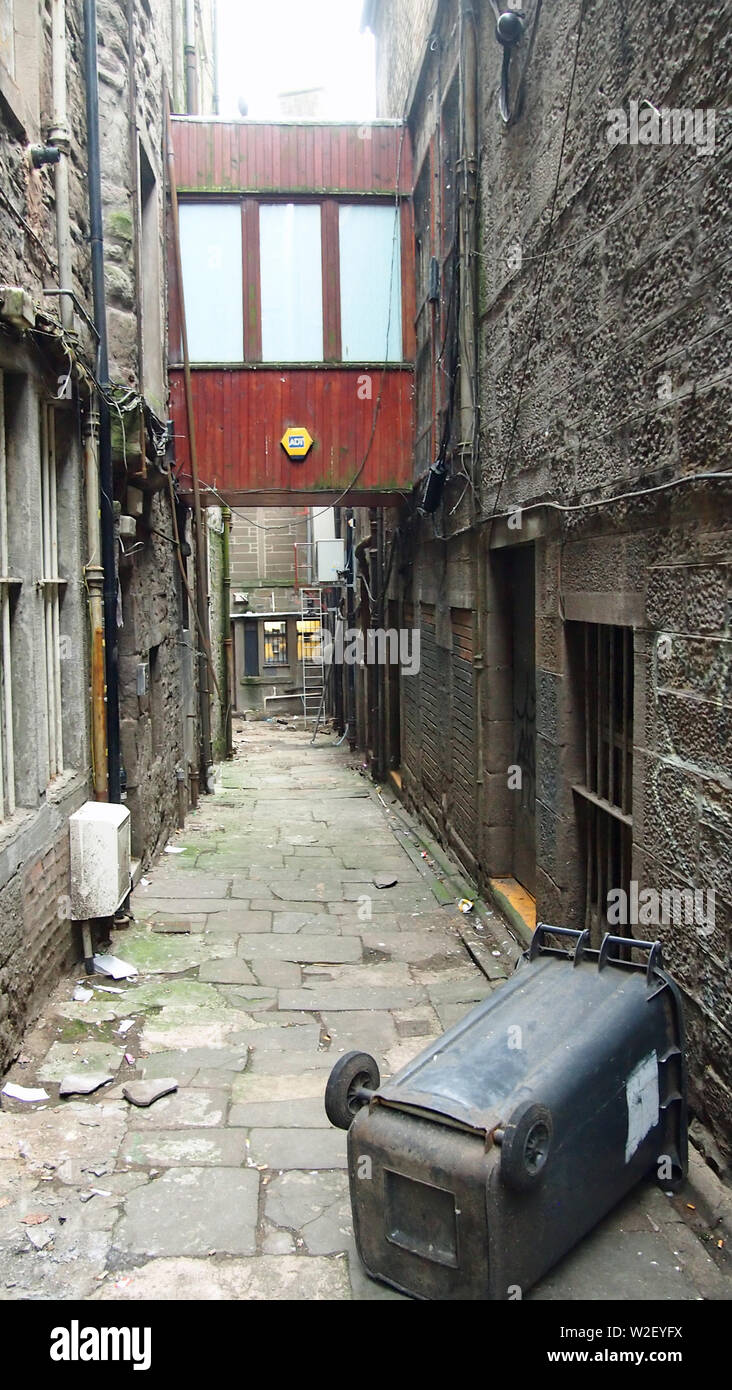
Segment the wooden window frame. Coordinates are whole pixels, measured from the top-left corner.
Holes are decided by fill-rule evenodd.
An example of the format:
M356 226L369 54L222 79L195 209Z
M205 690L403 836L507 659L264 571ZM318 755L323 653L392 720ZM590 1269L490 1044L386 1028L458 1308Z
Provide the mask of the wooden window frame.
M261 367L271 370L343 368L353 370L378 367L396 371L413 367L415 350L413 287L411 201L405 194L399 195L401 321L402 337L400 358L385 362L342 360L339 210L340 206L394 206L394 196L365 195L355 198L351 195L321 197L314 194L294 195L263 191L258 193L216 198L204 195L186 195L180 203L240 203L242 224L242 287L243 337L241 362L220 364L228 370L238 367ZM323 357L314 361L262 361L262 323L259 212L261 205L279 204L315 205L321 208L321 248L323 315ZM216 362L191 362L192 367L213 368ZM176 321L175 304L171 318L174 326Z

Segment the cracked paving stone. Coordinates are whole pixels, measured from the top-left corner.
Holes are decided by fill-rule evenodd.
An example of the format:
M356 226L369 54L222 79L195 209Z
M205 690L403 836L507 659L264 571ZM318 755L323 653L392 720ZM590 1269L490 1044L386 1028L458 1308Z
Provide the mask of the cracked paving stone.
M116 1281L110 1281L93 1297L109 1301L149 1300L266 1301L328 1301L350 1299L350 1293L347 1260L336 1257L315 1257L264 1254L250 1259L240 1258L221 1263L187 1257L153 1260L142 1268L120 1271ZM114 1285L126 1277L130 1280L122 1289Z
M77 1044L53 1042L37 1073L39 1080L49 1082L61 1082L64 1076L82 1068L100 1072L117 1072L123 1061L124 1053L124 1044L113 1045L82 1038Z
M272 1178L266 1189L265 1206L265 1217L276 1226L298 1232L304 1240L307 1253L311 1255L327 1255L342 1251L351 1233L352 1223L347 1174L324 1171L316 1173L291 1171Z
M256 985L257 981L245 961L235 955L221 959L209 961L200 967L198 977L200 981L217 984L241 984Z
M128 1255L167 1256L207 1256L212 1252L230 1255L253 1255L256 1250L256 1230L258 1215L259 1174L253 1169L180 1167L169 1170L156 1179L130 1193L125 1200L125 1210L114 1238L115 1249L123 1260Z
M140 1167L193 1167L215 1165L222 1167L238 1167L244 1164L246 1157L246 1147L243 1131L214 1128L201 1130L129 1131L120 1149L118 1164Z
M236 938L232 935L228 938L217 938L215 943L206 940L203 934L189 935L160 935L151 930L117 933L113 937L113 949L145 975L176 974L211 961L213 957L231 955L236 952Z
M391 987L368 989L354 987L344 988L337 985L322 984L291 990L281 990L279 997L280 1006L285 1009L300 1010L322 1013L341 1011L387 1011L407 1008L424 1001L425 993L420 986L402 987Z
M186 1128L219 1128L224 1125L229 1098L229 1092L223 1089L181 1088L171 1094L164 1096L149 1109L133 1108L129 1113L129 1125L131 1129L144 1130L156 1130ZM132 1083L134 1086L154 1086L156 1081Z
M229 903L227 909L222 911L212 912L206 917L205 924L206 935L224 932L237 934L244 933L269 933L272 929L272 914L266 911L251 911L247 909L233 909Z
M277 989L287 987L295 988L300 986L302 982L302 975L299 965L285 960L272 959L268 960L258 958L253 961L252 967L259 983L266 986L271 986Z
M251 1161L257 1165L263 1164L272 1169L333 1169L346 1167L346 1134L343 1130L271 1128L262 1128L250 1130L248 1151Z
M141 1062L144 1079L149 1079L164 1076L176 1076L180 1087L190 1086L195 1075L203 1070L215 1072L219 1070L236 1073L243 1072L248 1064L249 1056L248 1046L238 1046L231 1048L205 1048L194 1047L177 1050L160 1051L150 1056L143 1058Z

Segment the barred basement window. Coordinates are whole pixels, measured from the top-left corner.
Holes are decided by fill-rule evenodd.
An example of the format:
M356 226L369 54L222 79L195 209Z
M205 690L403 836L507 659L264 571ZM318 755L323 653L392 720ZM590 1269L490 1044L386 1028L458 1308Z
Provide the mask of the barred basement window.
M581 824L585 848L586 881L585 898L585 927L591 931L592 944L596 946L607 929L619 935L619 928L607 923L608 894L615 888L629 893L631 871L632 833L633 664L633 629L586 623L582 627L582 687L584 691L584 782L573 787L580 801Z
M264 666L288 666L286 621L265 621L264 626Z
M65 581L58 574L57 462L56 457L54 408L44 403L41 407L41 515L42 577L40 584L43 596L44 624L45 700L42 705L48 740L48 781L54 778L63 768L60 644L60 603Z

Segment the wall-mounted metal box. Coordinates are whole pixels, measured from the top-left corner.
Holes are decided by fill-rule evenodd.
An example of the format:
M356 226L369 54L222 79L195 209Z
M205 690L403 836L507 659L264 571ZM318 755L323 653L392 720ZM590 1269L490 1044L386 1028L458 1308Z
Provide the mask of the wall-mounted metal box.
M71 913L73 920L82 921L113 915L130 892L130 812L121 805L89 801L70 817Z

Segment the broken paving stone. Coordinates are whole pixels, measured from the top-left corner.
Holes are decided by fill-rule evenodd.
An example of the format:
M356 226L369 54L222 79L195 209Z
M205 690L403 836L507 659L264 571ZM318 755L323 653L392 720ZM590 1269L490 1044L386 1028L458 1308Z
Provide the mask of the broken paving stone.
M137 976L138 971L136 967L116 956L110 954L94 955L93 960L95 972L117 979L125 979Z
M178 1089L178 1082L173 1078L160 1078L155 1080L137 1081L126 1084L123 1088L123 1095L132 1105L142 1108L147 1108L160 1098L173 1092Z
M48 1093L43 1088L28 1088L19 1086L14 1083L9 1082L4 1087L2 1093L12 1099L29 1103L43 1101L49 1099Z
M28 1239L36 1250L42 1250L52 1242L54 1237L53 1231L40 1228L28 1229L26 1232Z
M392 874L379 874L374 876L373 881L376 888L381 889L386 889L395 886L398 882L397 876Z
M190 934L193 930L191 923L186 921L176 922L159 922L152 923L152 932L156 934L171 935L183 935Z
M114 1077L109 1073L90 1072L69 1073L60 1081L59 1093L61 1097L75 1094L84 1095L91 1094L103 1086L113 1081Z

